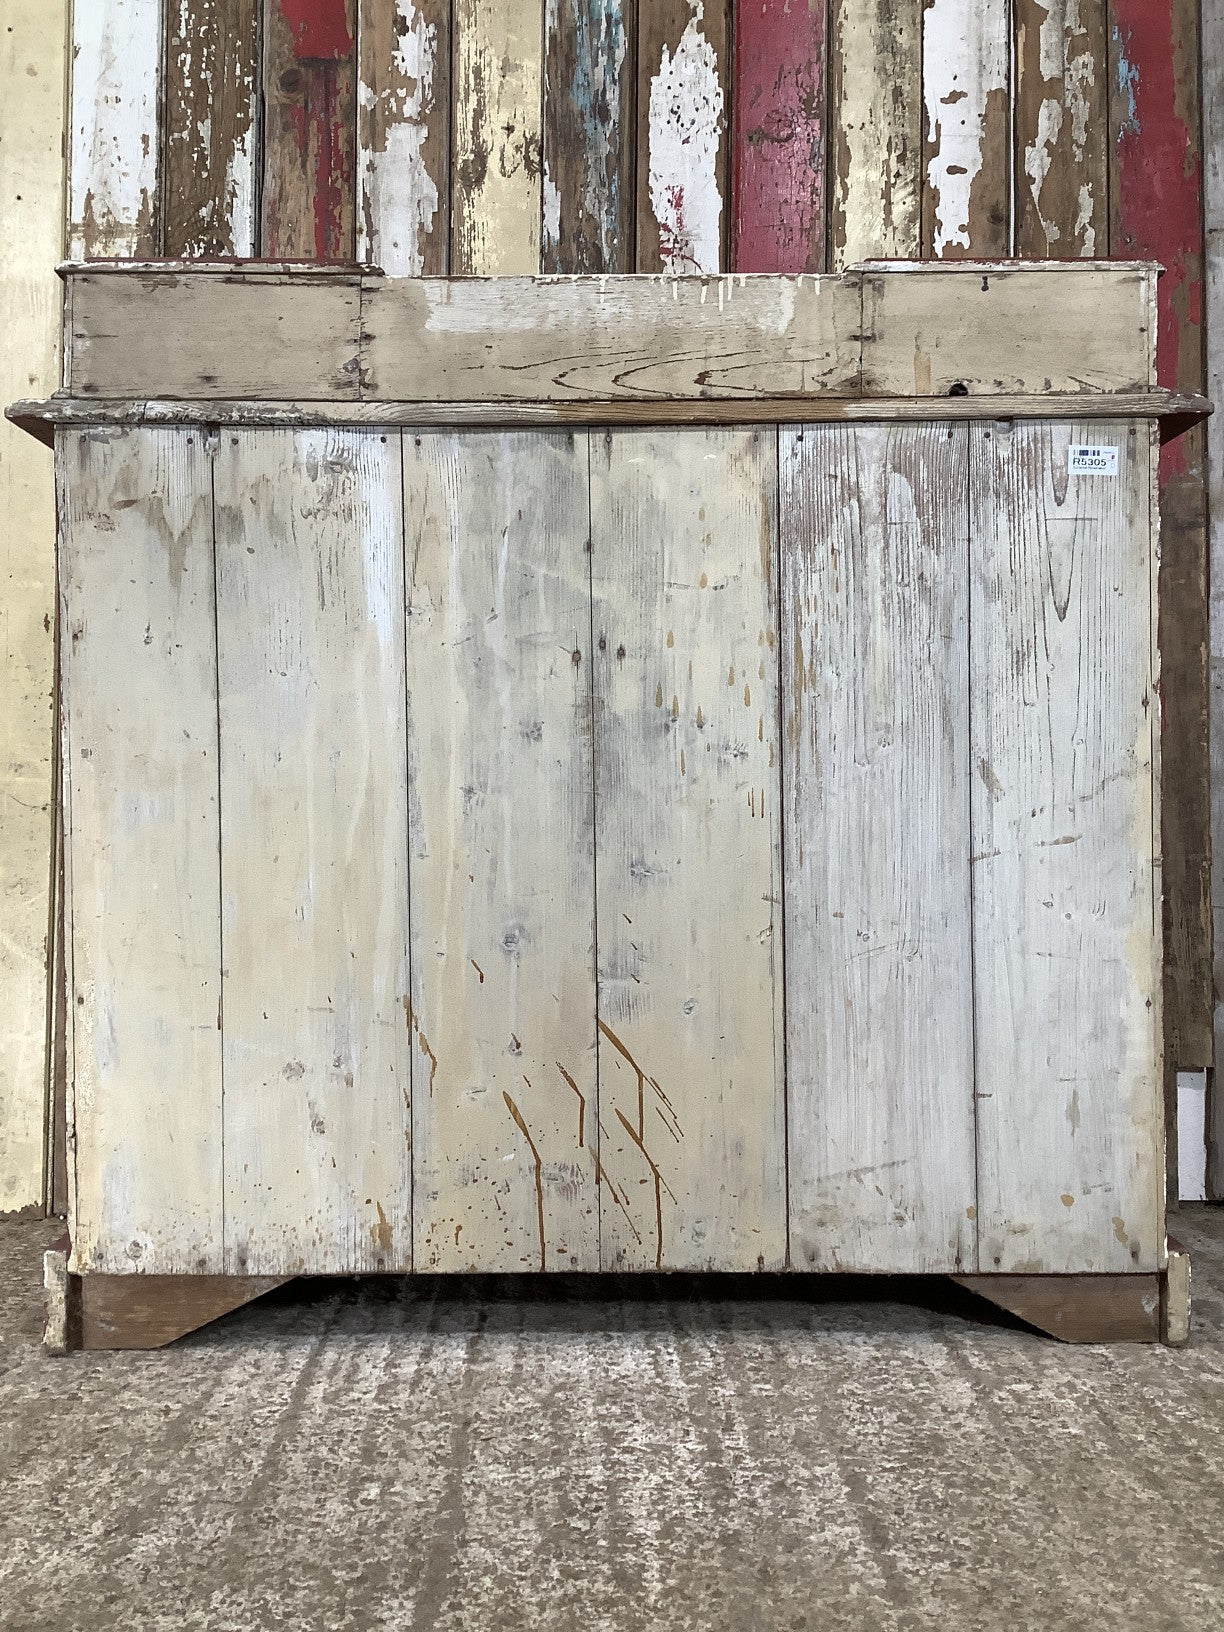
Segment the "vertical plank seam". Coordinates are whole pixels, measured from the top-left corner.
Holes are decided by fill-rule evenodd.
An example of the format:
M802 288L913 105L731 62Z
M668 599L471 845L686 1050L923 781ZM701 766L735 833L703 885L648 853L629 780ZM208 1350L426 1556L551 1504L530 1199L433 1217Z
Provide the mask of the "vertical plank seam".
M971 1100L974 1137L974 1194L973 1269L980 1272L982 1265L982 1203L980 1105L978 1094L979 1072L977 937L976 932L976 871L974 859L977 853L973 770L975 749L973 708L974 640L973 600L975 583L974 540L974 463L975 443L986 434L990 436L992 460L995 453L993 434L983 428L967 426L965 430L966 537L964 564L966 575L966 692L968 755L966 790L968 809L968 841L969 923Z
M602 1044L600 1026L600 950L599 927L597 758L597 715L594 586L594 538L592 477L594 428L585 432L587 467L588 523L587 532L589 648L590 750L590 783L593 893L592 900L594 1000L594 1040L595 1044L593 1137L595 1161L597 1264L600 1272L604 1271L602 1223L603 1217L603 1198L601 1072Z
M75 928L72 883L71 783L71 678L72 674L71 629L66 616L70 559L57 552L57 570L60 596L59 607L61 628L69 628L69 642L61 680L68 706L62 708L62 735L57 747L61 763L61 795L64 801L63 830L65 874L65 917L66 997L65 1008L66 1094L65 1099L66 1145L71 1157L68 1204L69 1227L71 1232L79 1219L79 1167L76 1123L75 1014ZM82 432L58 433L56 439L56 495L57 515L62 527L68 478L64 469L66 441L75 448ZM75 1249L76 1241L70 1241L70 1258Z
M218 426L202 426L203 450L208 462L213 598L212 623L216 733L216 787L217 793L218 1009L220 1113L220 1159L221 1273L229 1273L227 1233L227 1189L225 1095L226 1057L224 1015L225 991L225 932L223 844L220 633L219 558L217 535L216 460L220 453L220 432Z
M1019 123L1017 113L1017 25L1015 0L1007 0L1006 36L1008 57L1007 74L1008 129L1007 136L1008 192L1008 224L1006 240L1008 252L1013 257L1017 255L1018 227L1017 188Z
M456 34L456 0L449 0L447 7L447 31L446 54L448 73L446 84L446 96L447 106L445 112L446 134L444 161L439 179L439 208L446 208L443 255L444 268L447 276L453 275L454 268L455 170L456 64L455 48ZM401 433L401 460L403 464L403 433Z
M266 24L266 0L261 0L258 6L257 37L255 55L255 110L252 122L253 170L252 195L252 238L257 258L266 254L264 212L266 137L266 63L268 32Z
M719 272L727 275L733 270L734 262L737 191L735 183L735 144L737 125L737 98L735 94L737 15L737 0L721 0L721 4L726 57L724 71L725 85L722 144L723 154L722 171L724 196L722 229L720 233Z
M633 160L627 166L630 200L626 227L628 242L621 253L625 271L640 272L640 236L638 230L639 192L639 170L637 145L640 140L640 19L642 0L623 0L622 24L630 33L630 42L626 48L626 58L630 65L628 72L629 85L622 88L621 104L622 126L634 133ZM590 453L590 440L588 436L588 453Z
M545 149L547 138L547 120L548 10L547 0L538 0L539 42L539 60L540 66L537 109L540 142L539 149L540 183L536 197L538 250L534 273L543 276L546 245L545 218Z
M409 1170L407 1211L409 1272L415 1272L415 1246L416 1086L415 1081L416 1061L411 1018L414 991L413 883L412 852L412 784L413 762L408 735L410 714L409 671L409 571L407 525L406 459L404 445L405 431L401 429L397 441L399 457L400 521L402 567L402 591L401 624L403 633L405 730L405 831L406 853L405 877L407 954L405 968L407 991L404 1002L404 1020L407 1033Z
M788 757L784 698L788 681L784 665L784 591L782 505L782 425L774 426L775 468L775 505L774 509L776 664L778 678L777 707L779 830L779 889L778 918L780 982L775 978L775 1001L781 1004L784 1225L784 1267L788 1272L792 1267L790 1178L790 1111L789 1024L786 927L787 873L786 817L788 808L788 795L786 771ZM784 427L793 434L796 427Z
M166 160L167 120L167 48L170 0L158 0L158 17L157 34L159 45L154 104L157 132L151 231L152 247L156 255L165 256L165 230L166 224L165 187L168 170Z

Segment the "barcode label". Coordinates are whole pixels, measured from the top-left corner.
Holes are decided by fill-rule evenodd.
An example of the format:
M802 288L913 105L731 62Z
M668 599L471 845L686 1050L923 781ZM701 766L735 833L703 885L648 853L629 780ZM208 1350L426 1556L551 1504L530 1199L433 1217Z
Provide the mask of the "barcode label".
M1119 449L1115 446L1072 445L1069 450L1069 474L1077 475L1117 476L1119 467Z

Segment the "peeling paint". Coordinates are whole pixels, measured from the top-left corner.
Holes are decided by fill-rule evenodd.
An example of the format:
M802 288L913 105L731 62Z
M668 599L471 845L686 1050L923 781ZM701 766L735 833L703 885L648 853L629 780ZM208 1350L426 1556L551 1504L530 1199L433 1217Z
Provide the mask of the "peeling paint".
M664 44L658 71L651 80L649 104L649 188L651 205L659 230L661 259L664 272L672 276L720 270L724 203L718 181L718 160L724 125L724 96L716 51L704 32L704 0L689 0L692 15L673 55Z
M359 158L358 258L377 265L392 276L417 276L442 268L428 264L428 252L441 204L438 179L429 168L437 143L435 125L445 117L445 99L439 97L439 27L415 0L395 0L386 27L377 29L377 50L363 41L361 81L358 90L358 124Z

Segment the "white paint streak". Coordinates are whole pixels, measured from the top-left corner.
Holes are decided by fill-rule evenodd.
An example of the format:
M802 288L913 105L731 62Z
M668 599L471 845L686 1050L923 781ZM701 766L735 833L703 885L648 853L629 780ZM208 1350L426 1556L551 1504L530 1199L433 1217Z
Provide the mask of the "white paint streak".
M924 15L923 60L923 90L929 148L928 183L936 200L932 251L939 257L952 248L971 250L970 215L973 188L983 168L987 110L992 93L1008 91L1008 8L1006 0L934 0Z
M363 145L359 163L358 260L379 266L391 276L419 276L424 270L424 252L439 205L439 188L427 168L423 148L429 134L429 116L435 112L435 83L438 43L436 26L429 25L412 0L395 0L397 45L384 86L373 86L363 81L358 90Z
M723 201L718 188L717 163L725 106L715 49L702 31L704 0L689 0L693 13L673 57L664 46L659 71L651 81L649 119L649 180L651 203L659 228L663 270L672 275L720 270Z
M72 258L128 257L155 252L151 237L157 178L157 114L159 91L161 12L159 0L90 0L74 8L74 61L72 74L70 176L71 223L69 253Z

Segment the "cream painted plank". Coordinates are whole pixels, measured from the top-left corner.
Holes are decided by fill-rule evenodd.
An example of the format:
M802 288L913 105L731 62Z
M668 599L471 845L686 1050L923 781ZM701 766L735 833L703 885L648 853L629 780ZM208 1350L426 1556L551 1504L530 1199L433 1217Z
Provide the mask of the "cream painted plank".
M59 469L62 558L65 767L68 776L76 1199L72 1222L73 1272L216 1273L222 1269L222 1067L214 596L209 462L198 431L143 429L62 433Z
M158 189L160 72L163 27L162 0L88 0L73 7L73 47L71 80L69 161L70 255L75 259L150 257L159 253Z
M71 280L69 384L75 395L104 397L208 395L221 382L237 396L261 398L273 393L346 400L358 396L361 307L360 278L193 274L176 271L125 277L109 272L75 274Z
M459 276L501 276L538 273L541 267L543 107L543 0L454 0L454 135L452 271Z
M1011 113L1009 95L1011 52L1011 0L930 0L923 13L922 88L925 117L923 200L923 255L930 257L1003 257L1011 251Z
M909 1273L950 1272L976 1268L969 802L968 426L930 425L784 428L780 438L785 702L787 1029L791 1254L797 1269Z
M359 18L357 259L375 265L391 276L445 275L447 268L450 232L449 161L450 130L450 0L361 0Z
M973 427L971 447L973 537L971 621L975 1000L978 1082L980 1267L985 1273L1154 1271L1163 1253L1162 1069L1159 1056L1160 908L1154 865L1153 737L1159 711L1153 679L1149 448L1147 429L1082 420L1058 424ZM1068 475L1068 448L1076 442L1117 448L1119 475Z
M603 1268L773 1270L786 1262L784 1088L782 1033L781 844L776 568L776 432L731 429L672 432L615 431L592 437L593 582L596 647L596 753Z
M398 438L370 432L310 431L222 434L216 466L224 980L226 1272L260 1274L402 1271L411 1268L410 1044L406 1013L408 918L402 521Z
M0 617L4 662L0 709L0 1149L0 1214L41 1208L44 1198L45 1071L52 769L52 709L55 597L55 512L53 458L6 420L0 426L0 559L4 588ZM0 203L5 223L0 249L0 402L57 388L60 345L60 288L47 270L62 251L64 225L63 144L67 29L67 0L8 0L0 43L0 100L5 125L0 150Z
M831 130L833 134L833 157L830 265L836 270L866 258L917 258L921 252L923 135L922 66L922 0L834 0L831 45Z
M855 278L578 278L371 282L364 297L364 395L392 400L644 400L680 396L697 399L857 389L859 365L860 298Z
M567 433L435 433L405 437L405 512L409 569L408 672L412 855L412 1022L415 1034L414 1167L417 1269L453 1271L595 1270L599 1263L591 738L588 455L586 435Z
M1008 391L1137 391L1155 384L1154 270L1138 266L1002 270L991 267L953 268L869 269L863 271L863 389L865 393L946 397L957 386L972 396Z

